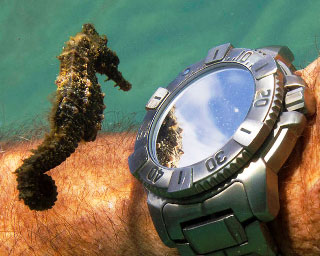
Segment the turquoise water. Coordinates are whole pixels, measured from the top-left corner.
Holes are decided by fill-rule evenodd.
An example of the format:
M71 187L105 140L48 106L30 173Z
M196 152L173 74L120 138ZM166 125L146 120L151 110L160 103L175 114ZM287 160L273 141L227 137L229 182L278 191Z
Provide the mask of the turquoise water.
M100 81L106 96L105 124L118 121L115 112L123 116L134 116L136 122L140 122L145 114L144 108L145 104L156 88L160 86L165 87L186 66L204 58L211 47L230 41L236 47L255 48L268 45L288 45L295 55L297 67L303 67L317 57L320 31L320 1L316 0L254 0L163 0L159 1L143 0L66 1L58 0L53 1L31 0L1 0L0 17L0 57L0 127L17 127L21 124L37 118L46 121L51 104L49 99L56 89L54 82L59 70L59 61L55 58L61 51L64 42L81 30L82 23L93 23L100 34L106 34L109 40L108 46L117 52L120 59L120 71L133 85L132 90L125 93L114 88L111 82Z

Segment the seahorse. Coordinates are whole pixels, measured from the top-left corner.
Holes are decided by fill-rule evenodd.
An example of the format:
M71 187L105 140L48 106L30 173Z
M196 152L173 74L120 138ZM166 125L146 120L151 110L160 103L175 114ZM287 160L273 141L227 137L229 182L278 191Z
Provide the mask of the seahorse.
M97 79L96 73L107 75L107 80L113 80L120 89L126 91L131 90L131 84L123 78L122 74L118 71L119 59L115 53L107 47L108 38L104 35L100 36L97 32L92 24L83 24L81 32L72 37L66 42L62 52L57 58L60 60L60 72L55 82L57 86L55 101L52 108L50 116L50 132L46 134L44 139L37 149L32 150L32 155L28 158L23 160L23 164L15 171L17 178L19 197L32 210L44 210L52 208L57 198L57 188L54 181L51 177L44 173L59 165L74 152L81 140L86 141L94 141L98 132L101 128L101 123L104 118L103 111L105 107L103 100L105 98Z

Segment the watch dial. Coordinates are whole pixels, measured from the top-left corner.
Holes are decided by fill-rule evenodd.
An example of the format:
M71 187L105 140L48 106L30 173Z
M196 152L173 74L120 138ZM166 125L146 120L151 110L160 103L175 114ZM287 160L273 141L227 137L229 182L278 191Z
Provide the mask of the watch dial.
M227 143L244 120L248 113L252 104L255 90L255 84L254 79L250 71L239 66L226 68L213 69L201 75L184 87L168 105L159 119L155 128L153 144L152 147L158 161L161 165L171 168L184 167L203 160L212 155Z

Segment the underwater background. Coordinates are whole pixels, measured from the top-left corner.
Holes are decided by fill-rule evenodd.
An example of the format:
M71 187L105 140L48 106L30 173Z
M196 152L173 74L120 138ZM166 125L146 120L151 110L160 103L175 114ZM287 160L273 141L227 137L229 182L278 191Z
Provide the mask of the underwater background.
M139 124L145 115L144 106L158 86L165 87L187 66L204 58L210 48L230 41L235 47L254 48L271 45L287 45L295 55L295 65L298 69L306 66L317 57L320 46L320 1L316 0L165 0L158 1L152 0L53 0L49 1L39 0L0 0L0 131L6 130L12 132L38 126L48 127L48 117L51 107L50 99L56 90L55 79L59 72L59 62L56 56L60 54L66 41L80 31L83 23L93 23L99 34L107 34L109 47L116 52L120 59L119 69L123 75L133 86L129 92L123 92L113 87L114 82L104 82L105 77L97 77L105 94L105 103L107 107L105 111L104 130L117 130L120 123Z

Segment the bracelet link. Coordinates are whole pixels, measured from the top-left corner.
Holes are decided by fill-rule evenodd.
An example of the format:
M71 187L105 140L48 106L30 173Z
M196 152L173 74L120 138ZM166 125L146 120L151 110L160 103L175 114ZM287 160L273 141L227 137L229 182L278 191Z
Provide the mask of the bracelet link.
M276 248L267 228L266 224L258 220L253 214L248 203L247 193L241 183L235 182L214 196L200 203L181 205L164 202L161 208L163 224L155 223L156 227L158 231L164 229L170 240L174 245L170 244L170 246L177 247L182 256L194 256L198 255L215 256L240 256L245 255L276 256ZM168 246L168 241L164 241ZM228 204L224 204L227 200Z
M276 247L265 223L255 220L244 227L244 230L241 226L245 236L246 241L244 241L240 244L235 244L245 238L243 237L235 241L234 237L230 238L232 236L230 230L229 237L224 232L226 231L221 229L222 225L220 227L214 226L215 227L209 225L205 228L203 224L199 226L197 231L192 234L186 234L187 243L176 245L179 251L182 256L198 256L202 255L211 256L250 256L248 255L257 256L275 256L279 255ZM205 245L203 244L206 243L207 248L198 248ZM209 234L207 230L211 229ZM184 233L186 233L186 229L184 229ZM211 245L210 251L208 249Z
M245 231L240 223L233 214L229 214L219 218L183 228L183 232L186 239L197 252L201 254L205 254L210 252L215 251L234 246L247 242L247 237ZM213 239L207 239L209 238L215 238Z

